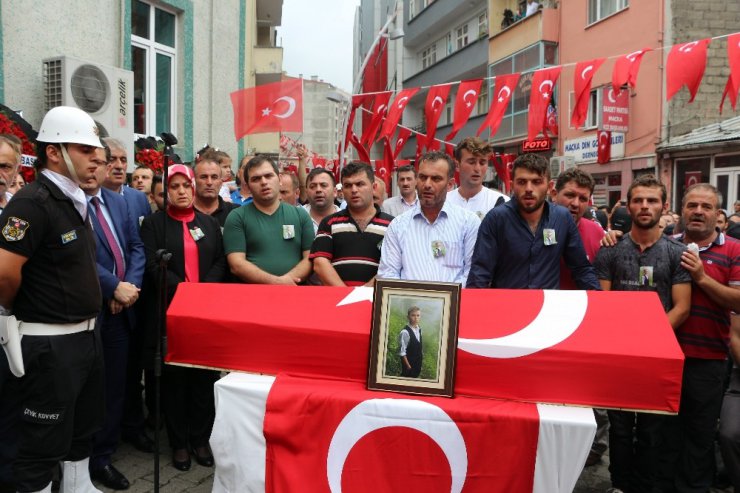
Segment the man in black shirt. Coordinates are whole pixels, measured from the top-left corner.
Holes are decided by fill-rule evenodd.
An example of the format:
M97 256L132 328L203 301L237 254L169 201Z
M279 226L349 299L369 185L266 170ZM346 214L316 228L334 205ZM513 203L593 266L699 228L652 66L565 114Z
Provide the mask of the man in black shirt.
M92 435L100 428L103 415L103 378L102 355L99 335L94 331L95 319L103 303L96 269L95 242L88 215L87 202L78 184L93 177L96 169L95 152L101 145L96 124L90 116L77 108L57 107L47 113L41 125L37 146L39 178L21 190L0 216L0 305L12 310L14 316L0 322L11 330L17 324L23 361L11 360L18 374L25 370L24 378L12 378L3 385L0 400L17 399L19 409L17 417L18 449L13 466L17 492L49 491L53 471L58 461L64 461L64 491L95 491L87 474ZM0 435L0 443L6 443L6 438Z
M219 191L223 183L222 178L222 168L217 162L206 158L198 162L194 167L195 181L196 186L195 191L194 207L201 212L212 216L217 219L223 231L223 229L227 216L231 211L239 206L230 202L226 202L223 198L219 196Z

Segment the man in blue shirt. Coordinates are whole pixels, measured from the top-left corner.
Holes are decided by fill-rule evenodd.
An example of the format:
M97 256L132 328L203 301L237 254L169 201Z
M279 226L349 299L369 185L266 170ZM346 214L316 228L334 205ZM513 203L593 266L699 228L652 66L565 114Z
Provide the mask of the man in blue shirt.
M589 262L576 225L568 209L545 201L549 185L549 163L541 156L534 154L523 154L513 162L513 198L507 203L488 212L480 226L466 287L488 288L558 289L560 281L560 257L564 258L578 288L600 290L599 283Z

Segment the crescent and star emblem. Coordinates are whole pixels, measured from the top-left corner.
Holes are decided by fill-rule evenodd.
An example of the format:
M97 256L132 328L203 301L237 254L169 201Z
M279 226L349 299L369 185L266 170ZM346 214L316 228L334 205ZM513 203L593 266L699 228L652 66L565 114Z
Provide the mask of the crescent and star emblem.
M588 65L588 66L584 68L581 74L582 79L585 80L586 80L586 75L588 72L593 70L593 65Z
M511 95L511 91L509 87L505 85L501 89L498 94L498 101L499 103L503 103L503 101ZM507 93L503 96L502 95L503 93Z
M465 101L466 105L468 108L472 106L472 102L467 100L467 96L472 93L473 98L477 98L477 93L476 91L471 89L472 90L467 90L463 95L463 101Z
M377 107L376 114L380 114L381 113L385 110L386 106L385 104L381 104L378 108Z
M436 96L433 100L431 105L433 110L435 110L435 112L439 111L444 104L444 100L439 96ZM436 103L439 102L440 106L438 107Z
M697 41L693 41L688 43L687 43L678 48L678 51L682 52L687 53L691 52L693 48L699 44L699 42Z
M464 485L468 467L467 449L464 439L455 421L439 407L427 402L414 400L387 399L370 399L360 403L347 413L335 431L328 449L327 460L327 479L331 493L342 493L341 477L346 460L351 450L363 437L376 430L389 427L402 427L416 430L432 439L441 449L449 463L451 475L451 493L460 493Z
M402 109L406 101L409 99L408 96L404 96L398 100L396 104L398 109Z
M613 89L614 88L610 88L608 94L608 99L612 104L616 103L616 98ZM621 89L620 92L621 94Z
M538 89L539 91L545 99L549 98L550 94L547 92L543 91L543 86L547 86L549 90L552 90L553 85L553 81L549 80L544 80L540 85Z
M296 107L296 102L294 98L287 96L283 96L276 99L272 104L272 107L280 101L285 101L289 105L287 110L283 113L276 113L271 116L283 119L290 117L295 111ZM271 107L262 109L262 116L268 116L272 111Z
M599 137L599 147L603 149L604 148L605 148L608 142L608 137L606 132L600 132Z
M625 56L625 58L631 62L634 62L637 56L641 55L643 52L643 50L640 50L633 52Z

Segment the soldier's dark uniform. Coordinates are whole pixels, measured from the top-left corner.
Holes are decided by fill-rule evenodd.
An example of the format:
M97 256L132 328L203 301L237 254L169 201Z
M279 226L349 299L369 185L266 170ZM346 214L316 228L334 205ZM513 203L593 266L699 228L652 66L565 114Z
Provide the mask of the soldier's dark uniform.
M0 248L28 258L22 269L22 280L12 308L23 334L23 324L50 324L47 328L64 334L65 329L82 327L84 331L62 335L23 335L21 343L26 376L6 380L0 399L18 399L18 449L13 468L18 491L35 491L44 488L52 480L52 472L58 461L78 461L89 457L92 435L100 428L104 411L102 354L99 336L94 329L95 319L103 303L96 270L94 236L88 219L80 216L74 205L50 179L40 173L38 180L21 189L0 215Z

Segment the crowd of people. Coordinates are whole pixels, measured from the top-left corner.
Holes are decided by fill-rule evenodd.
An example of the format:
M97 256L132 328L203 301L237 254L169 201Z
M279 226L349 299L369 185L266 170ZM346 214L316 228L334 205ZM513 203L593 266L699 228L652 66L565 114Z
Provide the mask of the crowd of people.
M568 289L650 291L657 293L686 358L679 415L675 416L639 412L594 410L598 428L586 465L594 465L610 447L611 492L708 491L715 479L715 441L717 437L728 476L740 488L740 370L727 362L740 359L740 327L731 314L740 309L740 243L731 237L740 216L721 211L721 194L707 183L685 189L679 213L668 212L667 188L653 175L641 175L629 187L626 198L609 210L593 207L594 178L576 167L551 179L548 161L537 154L523 154L514 161L510 196L484 186L493 148L475 136L461 140L452 157L442 152L423 153L417 164L396 169L398 193L387 199L385 186L368 163L353 161L342 168L340 182L324 168L306 169L307 149L298 146L298 174L283 170L267 155L244 156L233 174L231 156L215 148L201 149L192 164L173 163L166 179L138 165L127 184L128 157L123 143L111 138L100 139L94 121L82 111L59 106L44 116L38 139L37 181L16 184L21 149L15 139L0 135L0 306L5 307L0 332L5 357L0 357L0 491L50 491L58 463L62 463L62 491L96 491L91 478L116 491L129 488L129 480L111 463L120 439L147 453L154 449L146 430L155 415L152 389L159 303L163 296L169 304L181 282L349 286L373 285L376 278L459 283L466 288ZM214 416L213 385L219 374L209 370L166 365L162 373L163 414L175 469L189 470L192 460L207 468L215 464L208 443ZM411 369L406 351L421 345L419 331L407 330L399 358ZM165 265L162 251L172 254Z

